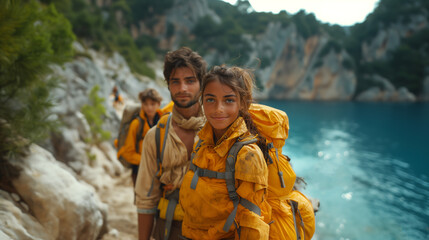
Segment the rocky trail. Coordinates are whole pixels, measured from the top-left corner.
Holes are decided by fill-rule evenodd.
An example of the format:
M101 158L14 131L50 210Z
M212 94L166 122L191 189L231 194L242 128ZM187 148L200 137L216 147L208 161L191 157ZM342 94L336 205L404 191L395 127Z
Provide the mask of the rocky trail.
M131 169L126 169L120 176L113 178L111 183L108 187L100 189L97 191L101 201L108 205L108 232L103 236L102 240L114 240L118 239L123 240L135 240L138 238L137 219L137 215L136 208L134 204L134 193L131 177ZM112 106L120 119L122 115L125 105L130 102L127 98L124 98L124 103ZM113 103L112 95L109 102Z
M98 194L102 202L108 205L108 233L103 236L102 240L112 240L116 239L127 240L134 240L138 238L137 221L137 215L135 205L133 204L134 198L132 182L130 175L131 171L127 170L126 172L117 178L113 179L111 186L107 188L99 190Z

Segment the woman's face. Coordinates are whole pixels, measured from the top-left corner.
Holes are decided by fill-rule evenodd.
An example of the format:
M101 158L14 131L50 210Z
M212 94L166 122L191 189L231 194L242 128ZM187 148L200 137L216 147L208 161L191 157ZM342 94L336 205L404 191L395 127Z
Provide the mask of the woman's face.
M240 105L240 98L237 93L232 90L229 86L221 84L217 79L207 84L202 95L203 105L205 114L208 121L211 125L213 127L216 140L220 138L227 130L230 125L236 120L239 115Z

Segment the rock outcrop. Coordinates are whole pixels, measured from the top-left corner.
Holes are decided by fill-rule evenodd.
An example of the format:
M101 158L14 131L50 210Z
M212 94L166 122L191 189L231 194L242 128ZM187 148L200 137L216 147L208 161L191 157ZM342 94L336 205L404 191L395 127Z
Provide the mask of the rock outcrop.
M356 98L357 101L386 101L384 102L391 101L412 102L416 101L416 97L404 87L399 87L401 88L396 89L390 81L378 75L371 76L372 81L376 83L382 87L374 87L370 88L359 94Z
M51 153L33 144L26 155L21 158L15 159L9 163L21 170L19 178L13 179L12 184L17 193L8 195L5 191L1 191L1 212L6 216L1 220L0 231L11 239L96 239L107 231L106 213L108 207L100 201L93 187L82 181L77 180L75 173L54 158Z
M423 15L412 15L407 23L399 20L395 23L380 29L372 39L363 43L362 44L362 60L366 62L371 62L377 60L386 60L390 53L398 47L403 39L408 37L417 32L429 27L429 23L427 17Z
M344 51L337 53L332 49L325 55L321 57L321 51L329 41L328 37L323 35L315 36L305 39L299 36L296 31L296 27L292 24L283 46L281 53L274 62L271 71L268 70L265 74L270 76L264 86L264 95L271 98L280 99L326 100L350 100L356 88L356 77L354 72L344 67L342 62L346 59L350 60L350 56Z

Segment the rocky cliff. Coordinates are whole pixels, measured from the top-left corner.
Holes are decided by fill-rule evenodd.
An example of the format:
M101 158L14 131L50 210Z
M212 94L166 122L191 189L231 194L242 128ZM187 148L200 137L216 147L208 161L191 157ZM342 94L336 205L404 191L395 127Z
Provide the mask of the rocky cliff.
M210 64L228 62L233 58L247 56L246 66L256 69L256 76L262 88L257 96L261 98L315 100L347 100L370 101L412 101L429 99L428 83L428 74L419 81L423 82L421 93L416 95L416 89L411 90L387 77L376 73L368 76L361 74L356 66L377 61L388 61L394 51L400 47L404 40L416 34L429 29L427 12L422 11L409 17L398 14L389 24L380 21L368 23L379 27L372 34L360 40L358 49L361 59L357 60L350 55L340 41L322 30L313 35L303 37L294 21L286 25L274 20L267 23L264 33L243 35L242 37L250 47L249 51L238 56L233 56L227 53L221 53L215 48L210 48L204 52L204 57ZM139 26L133 26L134 33L148 34L158 40L158 47L166 50L175 49L183 44L183 40L190 41L196 37L193 28L201 19L208 17L215 23L221 24L225 16L211 9L207 0L191 1L187 0L175 0L171 9L163 16L159 16L153 21L157 23L151 28L141 22ZM251 6L244 10L237 5L238 12L251 12ZM378 79L381 79L391 87L385 89ZM336 42L342 46L335 48L331 48L332 42ZM361 84L363 78L370 79L369 83Z
M273 54L272 63L264 69L261 69L259 76L263 81L264 90L262 94L265 98L286 99L319 100L350 100L355 90L356 82L356 77L353 71L345 68L342 63L346 59L351 59L345 51L336 53L333 49L323 57L320 53L329 40L327 36L321 35L311 37L307 39L300 37L296 30L296 26L292 24L288 28L284 30L284 40L277 45L272 45L271 52L277 51L276 55ZM262 39L261 43L266 42ZM267 50L266 46L263 50ZM268 38L273 39L273 36Z
M110 94L113 86L117 85L126 102L137 101L138 92L148 87L156 88L164 98L163 104L170 101L168 90L162 84L131 73L123 57L116 53L109 56L84 48L76 42L74 46L77 57L63 66L51 66L54 70L52 76L62 78L61 85L53 94L55 105L52 116L62 123L60 129L52 134L50 139L40 145L33 144L22 154L9 159L10 166L19 173L19 177L12 179L9 186L2 186L0 196L0 239L99 239L103 236L116 236L116 239L135 239L137 234L135 209L132 203L132 188L128 170L123 168L116 157L116 151L113 147L112 141L117 133L122 107L114 108ZM90 104L89 93L96 84L100 87L99 95L105 99L103 104L106 110L103 120L103 128L113 134L111 140L92 145L87 140L91 135L90 125L81 111L83 104ZM112 225L109 205L127 209L123 215L114 216L131 227L131 237L127 238ZM118 179L124 179L124 175L129 181L126 190L129 195L113 196L115 193L102 194L117 185Z

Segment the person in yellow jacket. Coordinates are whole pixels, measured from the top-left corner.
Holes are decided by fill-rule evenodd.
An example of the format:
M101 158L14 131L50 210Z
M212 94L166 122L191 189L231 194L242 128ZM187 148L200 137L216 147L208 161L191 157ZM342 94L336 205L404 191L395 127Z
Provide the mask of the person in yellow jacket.
M160 109L162 98L158 92L155 89L149 88L139 93L139 98L141 103L141 107L139 115L139 118L134 119L131 123L129 129L124 145L118 152L118 156L121 155L127 161L131 164L133 185L134 183L134 187L136 180L141 157L142 148L142 144L144 137L150 128L156 125L163 113ZM142 134L138 144L136 145L138 131L141 123L143 123ZM138 146L138 149L135 148Z
M268 170L264 156L267 152L265 139L259 135L248 111L252 98L253 77L249 71L236 67L215 66L203 79L201 94L201 99L207 122L199 133L200 142L196 144L196 151L189 170L183 180L180 190L180 202L184 211L184 217L182 227L182 234L186 239L269 239L269 223L271 219L271 208L265 200L268 186ZM197 172L212 171L219 175L226 172L228 152L236 141L242 141L256 139L255 143L246 144L240 149L236 159L234 180L238 201L233 201L230 197L225 179L201 175ZM261 211L260 215L249 209L246 205L256 206Z

